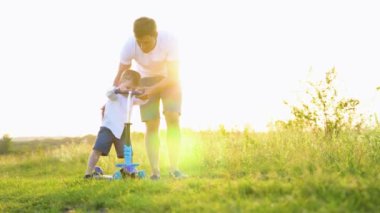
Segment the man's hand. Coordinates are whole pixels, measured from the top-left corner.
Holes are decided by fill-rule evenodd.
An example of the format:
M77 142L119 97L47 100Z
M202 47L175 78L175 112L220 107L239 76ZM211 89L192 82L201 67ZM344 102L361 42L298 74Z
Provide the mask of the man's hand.
M138 98L142 100L144 100L148 99L152 96L153 96L155 91L153 87L142 87L144 88L140 88L138 89L144 93L138 96L135 96Z
M135 94L135 97L140 99L142 98L137 97L143 95L145 90L146 89L140 88L138 88L134 90Z

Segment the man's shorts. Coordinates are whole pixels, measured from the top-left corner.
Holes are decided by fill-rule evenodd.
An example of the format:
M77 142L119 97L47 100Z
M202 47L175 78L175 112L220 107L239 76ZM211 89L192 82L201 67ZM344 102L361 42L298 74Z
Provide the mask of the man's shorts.
M164 89L159 93L149 98L148 102L140 106L140 110L141 120L144 122L152 120L160 119L160 100L162 100L163 109L163 113L170 112L176 112L181 113L182 96L180 84L177 84ZM144 86L148 87L153 85L157 83L163 79L162 75L155 77L150 77L142 78L140 82L140 86L144 87Z
M116 138L110 129L101 126L97 136L95 144L93 148L93 149L99 151L103 157L108 155L111 148L112 144L114 144L116 152L118 158L124 158L123 147L125 143L126 131L123 131L123 133L121 137L121 139Z

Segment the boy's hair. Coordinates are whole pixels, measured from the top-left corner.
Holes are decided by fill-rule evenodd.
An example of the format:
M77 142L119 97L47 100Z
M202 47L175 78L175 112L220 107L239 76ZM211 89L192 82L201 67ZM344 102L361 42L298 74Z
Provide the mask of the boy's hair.
M134 34L136 38L140 38L144 36L156 36L157 34L157 28L154 19L146 17L141 17L137 19L136 19L134 23Z
M137 71L130 69L129 70L125 70L122 74L120 78L121 83L122 82L128 79L131 79L133 84L136 86L139 85L139 82L141 78L141 76Z

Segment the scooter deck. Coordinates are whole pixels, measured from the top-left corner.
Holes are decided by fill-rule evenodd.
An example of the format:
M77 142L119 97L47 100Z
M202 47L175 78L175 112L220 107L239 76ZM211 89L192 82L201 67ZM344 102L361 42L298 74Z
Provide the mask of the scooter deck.
M99 176L95 176L94 179L101 180L113 180L114 179L112 175L101 175Z

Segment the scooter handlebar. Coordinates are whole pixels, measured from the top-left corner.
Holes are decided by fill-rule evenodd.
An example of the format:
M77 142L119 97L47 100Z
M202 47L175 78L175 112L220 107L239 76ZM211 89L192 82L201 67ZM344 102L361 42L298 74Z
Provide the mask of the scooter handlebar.
M132 92L132 95L137 96L141 95L145 92L144 91L138 90L130 90L122 91L119 89L115 89L114 93L116 94L120 94L127 95L131 92Z

